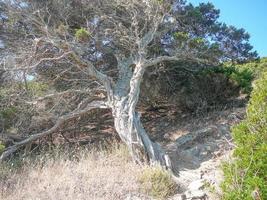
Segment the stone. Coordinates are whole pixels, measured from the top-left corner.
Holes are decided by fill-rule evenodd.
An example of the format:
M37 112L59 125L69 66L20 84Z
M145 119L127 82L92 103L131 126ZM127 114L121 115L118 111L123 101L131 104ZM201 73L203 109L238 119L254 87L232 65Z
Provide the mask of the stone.
M186 191L185 193L186 199L195 200L206 200L207 198L207 194L203 191L197 190L195 191Z
M204 188L204 181L200 179L199 180L191 182L188 187L189 190L199 190Z

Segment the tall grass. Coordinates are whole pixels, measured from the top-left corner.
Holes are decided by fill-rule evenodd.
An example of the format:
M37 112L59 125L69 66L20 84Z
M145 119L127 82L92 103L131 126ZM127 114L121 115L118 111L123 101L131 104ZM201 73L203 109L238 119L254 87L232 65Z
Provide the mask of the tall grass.
M117 143L113 143L110 148L77 149L67 151L59 148L43 152L39 155L21 159L11 160L8 162L0 164L0 168L2 176L0 176L0 199L7 200L55 200L76 200L101 199L105 200L118 199L131 199L134 197L140 199L151 199L146 193L142 193L143 187L139 180L141 175L147 172L149 166L140 166L131 161L127 148L123 145Z

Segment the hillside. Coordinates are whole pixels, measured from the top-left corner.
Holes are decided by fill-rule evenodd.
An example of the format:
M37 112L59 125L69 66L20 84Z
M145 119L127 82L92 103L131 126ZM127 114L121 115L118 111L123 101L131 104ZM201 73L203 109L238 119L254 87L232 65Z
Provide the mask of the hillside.
M266 147L266 98L266 76L267 58L260 58L252 45L249 34L245 29L221 22L220 10L208 1L197 5L185 0L38 0L13 0L0 2L0 198L5 200L18 199L49 199L53 200L60 199L121 199L212 200L262 200L267 198L266 173L267 164Z

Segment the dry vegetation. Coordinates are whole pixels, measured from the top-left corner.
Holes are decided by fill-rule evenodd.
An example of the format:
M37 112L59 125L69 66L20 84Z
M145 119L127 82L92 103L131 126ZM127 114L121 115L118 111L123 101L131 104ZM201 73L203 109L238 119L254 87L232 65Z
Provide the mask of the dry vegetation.
M13 164L12 168L2 165L0 169L3 176L0 177L0 186L1 190L0 199L7 200L21 200L25 199L30 200L43 199L41 200L52 199L64 200L93 199L130 199L134 198L147 199L151 199L147 194L152 194L150 189L142 190L143 183L140 182L140 177L147 176L146 172L147 166L141 167L132 162L125 146L115 144L112 149L108 151L104 150L100 151L92 150L80 150L78 154L69 153L62 154L60 150L50 154L46 153L31 159L24 159L22 166L17 167L15 174L12 170L16 164L14 161L6 164ZM174 188L166 188L162 187L157 189L156 194L162 193L167 195L173 193L169 190ZM158 176L159 182L168 176L162 171ZM145 185L151 184L145 181ZM162 179L161 175L165 175ZM154 177L155 181L158 178Z

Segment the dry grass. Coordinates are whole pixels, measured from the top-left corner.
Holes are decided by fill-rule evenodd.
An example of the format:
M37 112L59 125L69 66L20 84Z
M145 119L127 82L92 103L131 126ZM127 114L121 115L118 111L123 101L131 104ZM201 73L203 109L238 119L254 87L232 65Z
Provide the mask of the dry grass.
M80 159L69 159L69 156L63 155L57 156L45 155L39 156L37 161L30 161L24 162L23 167L20 167L13 176L9 174L5 179L0 177L0 199L7 200L71 200L106 199L110 200L115 199L133 199L139 197L139 199L150 199L140 193L140 185L138 181L139 174L142 173L142 168L130 161L126 148L120 145L116 145L110 152L104 151L82 151L78 157Z
M154 168L148 167L144 168L142 172L139 176L139 181L141 185L141 189L144 193L149 195L155 198L156 199L166 199L171 196L174 195L178 188L171 175L168 171L164 170L159 166L152 167Z

